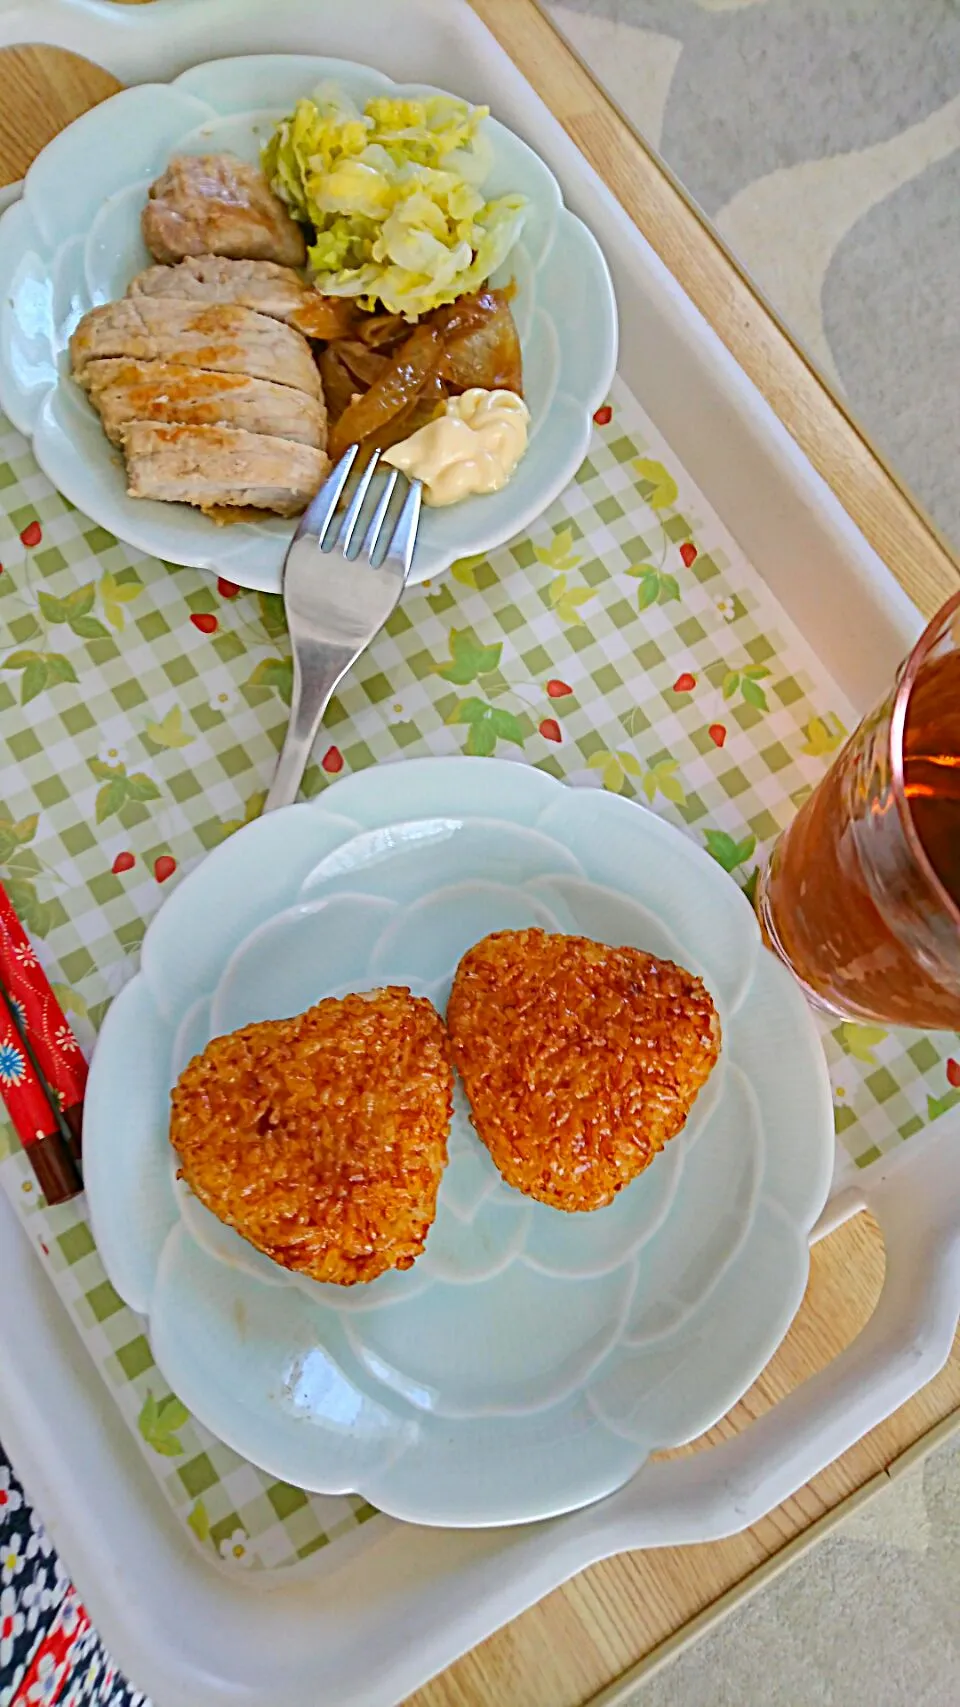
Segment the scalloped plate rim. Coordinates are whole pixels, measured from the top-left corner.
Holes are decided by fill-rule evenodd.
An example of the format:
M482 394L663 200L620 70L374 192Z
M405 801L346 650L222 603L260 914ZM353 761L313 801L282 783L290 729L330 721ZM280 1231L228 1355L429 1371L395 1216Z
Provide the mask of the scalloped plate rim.
M530 439L540 442L538 480L526 497L511 509L512 486L497 495L499 518L484 523L483 499L470 500L466 510L451 514L452 541L432 540L411 575L411 586L440 575L461 557L483 555L504 545L528 529L570 483L588 451L594 411L606 396L616 368L618 335L615 295L605 257L587 225L567 208L557 179L532 147L496 119L489 121L499 137L531 158L550 192L554 208L553 227L541 264L564 240L601 288L604 315L591 321L597 344L596 376L581 398L571 389L561 321L548 314L559 354L550 403ZM182 527L111 490L105 479L111 448L106 442L87 476L76 437L52 419L44 404L70 380L58 367L55 381L21 388L8 355L0 351L0 406L32 444L39 467L71 503L133 548L170 562L228 576L252 590L278 591L282 559L291 530L282 520L276 524L276 551L271 561L272 538L264 532L275 518L225 531L200 515L187 515ZM0 228L16 206L24 210L7 230L29 223L5 268L0 264L0 282L10 283L23 259L32 253L51 277L64 243L49 246L30 206L37 196L37 166L81 125L89 137L102 125L107 135L118 102L130 105L157 90L178 90L186 100L205 106L210 120L246 117L244 112L221 114L207 97L194 94L188 80L200 72L262 61L336 66L376 78L378 87L420 91L434 86L394 80L359 62L296 54L224 57L192 67L168 83L133 85L87 112L49 143L28 171L21 200L0 217ZM563 436L558 457L543 439L555 405L561 398L582 416L577 431L569 407L555 414ZM56 368L56 327L52 328L51 363ZM3 314L17 315L4 290ZM545 313L534 293L533 310Z
M816 1199L828 1191L833 1152L832 1131L827 1112L829 1101L828 1097L823 1112L822 1131L811 1137L811 1159L814 1154L814 1144L818 1144L820 1167L812 1169L815 1177L804 1190L802 1213L794 1200L787 1209L776 1199L770 1202L764 1198L762 1184L757 1202L766 1202L782 1222L788 1235L784 1242L783 1287L779 1288L772 1312L767 1311L762 1332L756 1336L764 1342L743 1347L726 1374L721 1398L725 1409L735 1388L742 1393L771 1354L789 1323L802 1293L800 1269L804 1267L805 1242L819 1209ZM444 1509L431 1505L429 1470L418 1494L411 1494L407 1479L393 1498L390 1488L390 1469L381 1478L377 1473L365 1479L365 1486L358 1490L393 1515L411 1520L437 1524L478 1525L527 1521L534 1517L551 1515L583 1503L572 1488L569 1499L558 1500L555 1493L545 1505L538 1505L536 1488L526 1487L510 1496L509 1489L503 1503L495 1502L496 1508L492 1516L489 1499L486 1506L471 1505L469 1490L450 1506L449 1491ZM498 800L498 777L517 769L507 761L467 759L410 760L404 766L379 767L357 774L350 779L347 794L354 797L358 791L377 790L382 796L385 773L392 772L391 783L403 789L401 810L391 813L378 803L377 812L383 811L388 822L413 821L421 810L426 816L436 811L432 802L422 809L416 802L418 777L442 776L442 766L450 773L469 767L474 774L482 764L490 784L484 798L476 800L475 815L488 820L498 814L509 817L509 807L505 813ZM114 1247L112 1234L101 1212L102 1196L110 1190L104 1168L106 1153L103 1141L98 1138L97 1120L101 1118L101 1076L110 1048L103 1053L98 1046L91 1072L91 1108L94 1112L89 1147L89 1184L91 1217L108 1272L112 1269L111 1252ZM330 815L342 825L351 822L350 800L345 800L338 811L337 788L335 784L332 791L326 790L316 799L291 809L299 814ZM659 835L665 830L679 836L683 834L654 814L627 800L618 801L618 809L625 814L637 813L637 827L645 825ZM799 1028L803 1035L798 1045L806 1065L823 1057L813 1024L805 1010L795 1006L797 1017L803 1012L808 1021ZM573 802L580 792L550 779L554 805L567 797ZM114 1013L120 1018L128 1003L120 1000L119 1007L108 1015L102 1035L105 1041L112 1036L111 1020ZM230 1427L231 1443L244 1451L242 1415L237 1414L238 1433ZM693 1306L689 1316L696 1322L709 1305L709 1294ZM639 1468L652 1444L646 1438L638 1447L633 1471ZM716 1394L703 1394L701 1416L715 1409ZM144 974L138 973L122 994L130 1001ZM185 1397L198 1417L203 1418L203 1406L196 1403L196 1393L185 1393ZM203 864L184 879L181 888L197 879L203 869ZM589 1475L595 1483L600 1468L594 1454ZM151 931L162 930L163 908L151 925ZM725 1268L724 1279L736 1270L739 1255ZM150 1309L150 1300L131 1300L133 1307ZM178 1216L161 1242L161 1251L165 1249L173 1226L180 1224ZM240 831L232 840L235 858L237 847L246 832ZM161 1030L166 1037L171 1026L158 1015ZM818 1083L811 1092L811 1109L815 1103L820 1074L814 1073ZM781 981L785 1001L790 1005L786 983ZM730 901L741 900L731 885ZM143 992L154 1008L154 999L147 988ZM618 1452L622 1454L623 1438L618 1436ZM409 1451L400 1455L408 1467ZM391 1457L391 1468L400 1462ZM271 1470L278 1462L271 1456ZM583 1388L582 1397L588 1398L587 1388ZM656 1446L664 1445L665 1441L657 1439ZM811 1056L811 1043L817 1054ZM462 814L462 807L456 807L457 814ZM545 805L540 808L541 813L549 808ZM624 1348L625 1354L630 1355L630 1348ZM749 1245L749 1228L745 1239ZM823 1062L823 1077L827 1071Z

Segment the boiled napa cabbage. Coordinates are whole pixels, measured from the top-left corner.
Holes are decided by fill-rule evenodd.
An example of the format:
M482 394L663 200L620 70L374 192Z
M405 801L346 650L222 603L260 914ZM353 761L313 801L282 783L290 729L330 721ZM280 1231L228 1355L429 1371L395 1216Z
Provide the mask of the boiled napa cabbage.
M481 125L488 111L442 94L415 99L374 97L361 109L342 89L324 84L279 124L263 151L263 166L271 185L297 219L314 229L308 257L318 290L325 294L358 298L365 309L382 306L411 320L480 287L503 262L520 234L527 206L524 196L507 194L487 201L481 189L491 167L490 145Z

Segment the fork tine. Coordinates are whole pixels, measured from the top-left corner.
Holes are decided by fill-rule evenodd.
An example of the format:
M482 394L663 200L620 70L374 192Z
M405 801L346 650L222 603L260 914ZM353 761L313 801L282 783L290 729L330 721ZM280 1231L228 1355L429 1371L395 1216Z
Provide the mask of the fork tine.
M380 451L375 449L372 453L366 468L361 475L346 512L338 545L346 557L350 555L350 548L359 523L362 508L379 461Z
M295 537L299 538L306 534L314 535L322 544L349 476L351 469L359 451L359 445L351 445L336 465L308 506L301 520Z
M362 549L367 558L372 561L399 477L399 470L393 468L389 475L364 539Z
M411 568L419 523L422 495L422 483L418 480L412 480L387 551L384 557L382 567L390 566L399 567L405 584Z

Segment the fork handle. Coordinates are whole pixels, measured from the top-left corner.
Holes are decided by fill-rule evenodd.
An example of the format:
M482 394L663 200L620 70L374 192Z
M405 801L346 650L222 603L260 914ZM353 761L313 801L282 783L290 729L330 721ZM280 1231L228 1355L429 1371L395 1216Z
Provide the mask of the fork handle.
M349 650L319 644L303 648L295 654L291 709L291 715L276 771L263 808L264 812L294 804L319 729L333 693L354 660L355 654Z

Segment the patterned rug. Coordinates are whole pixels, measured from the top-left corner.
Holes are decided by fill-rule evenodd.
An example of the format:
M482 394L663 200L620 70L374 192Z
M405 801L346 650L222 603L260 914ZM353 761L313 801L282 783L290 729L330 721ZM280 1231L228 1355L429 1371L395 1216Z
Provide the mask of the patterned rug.
M614 99L692 194L775 309L945 534L960 544L960 297L955 286L960 264L960 11L957 0L547 0L547 10Z
M960 1444L955 1439L895 1480L873 1500L851 1514L841 1526L620 1703L620 1707L775 1707L946 1707L956 1701L960 1660Z

